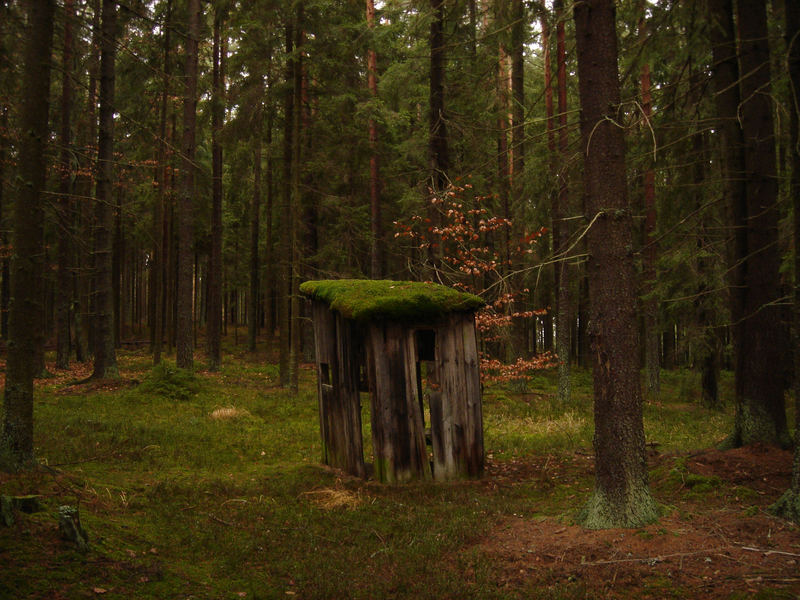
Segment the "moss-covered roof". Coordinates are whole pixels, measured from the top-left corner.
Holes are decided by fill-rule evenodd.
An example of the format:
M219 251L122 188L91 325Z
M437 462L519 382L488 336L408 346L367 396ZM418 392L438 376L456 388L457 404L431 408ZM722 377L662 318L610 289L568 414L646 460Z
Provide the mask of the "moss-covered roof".
M480 297L438 284L406 281L342 279L344 280L319 280L307 281L300 286L301 293L308 297L322 301L347 318L362 321L384 319L400 321L428 321L435 320L448 313L471 311L484 306L485 302Z

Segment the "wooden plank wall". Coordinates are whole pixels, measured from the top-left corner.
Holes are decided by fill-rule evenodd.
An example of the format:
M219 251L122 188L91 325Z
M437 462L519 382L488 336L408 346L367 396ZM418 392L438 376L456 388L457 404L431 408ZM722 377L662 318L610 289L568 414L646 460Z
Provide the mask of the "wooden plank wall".
M452 314L437 330L435 370L434 380L439 389L432 389L430 395L431 428L433 451L433 471L435 479L442 480L481 476L483 472L484 458L481 395L478 351L474 318L473 314Z
M359 373L360 359L358 348L361 343L359 333L353 323L330 311L325 303L313 301L313 313L318 381L318 391L323 463L342 469L355 476L365 477L366 473L364 462L359 391Z
M375 477L381 481L389 483L401 483L416 479L431 479L431 473L418 394L416 370L416 344L413 328L390 322L370 323L367 336L367 361L369 372L371 415Z

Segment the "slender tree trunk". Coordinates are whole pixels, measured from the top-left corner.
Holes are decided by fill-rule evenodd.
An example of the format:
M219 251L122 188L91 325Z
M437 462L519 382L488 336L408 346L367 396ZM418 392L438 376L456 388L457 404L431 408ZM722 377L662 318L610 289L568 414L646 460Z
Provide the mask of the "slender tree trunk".
M8 134L9 122L9 100L8 93L3 93L0 97L0 247L2 251L0 258L0 338L7 341L8 335L8 305L10 293L9 276L8 239L7 232L9 228L6 221L5 202L8 197L4 195L8 175L6 171L10 141ZM8 53L5 39L0 34L0 72L10 74ZM7 20L10 12L7 3L3 2L0 6L0 19ZM6 87L8 80L8 75L0 77L0 86Z
M614 0L587 0L574 6L581 108L581 128L587 213L595 221L587 234L589 255L588 273L591 304L591 330L595 415L595 490L580 519L588 528L635 527L657 519L657 507L649 492L642 415L642 403L638 369L639 361L636 309L637 280L630 249L632 242L632 218L627 196L624 133L616 124L620 104Z
M430 36L430 48L431 52L430 71L429 118L430 154L432 185L434 192L441 192L447 185L447 173L449 166L449 154L444 101L445 54L444 27L444 0L430 0L430 4L434 17L431 23Z
M167 195L168 166L167 161L167 120L170 74L170 61L172 0L167 0L166 16L164 26L164 37L162 63L162 92L160 102L159 141L156 169L156 179L158 187L157 196L154 201L153 224L153 260L151 267L150 305L151 309L151 341L154 365L160 364L163 340L164 283L165 279L165 257L163 241L164 233L164 218Z
M222 236L223 232L222 215L223 190L222 186L223 164L222 146L219 138L222 130L224 113L224 73L222 67L222 48L221 39L222 17L218 8L215 13L213 38L212 107L212 201L211 224L211 248L209 265L207 335L209 369L214 371L219 369L221 362L222 288Z
M250 283L248 307L248 348L249 352L255 352L259 325L259 308L261 303L260 284L260 268L259 243L260 229L262 162L262 129L261 122L263 118L262 110L260 106L256 110L256 116L257 122L254 128L255 133L254 146L254 176L253 193L250 211ZM259 96L264 96L262 91Z
M113 217L114 223L112 247L112 287L113 309L113 339L115 348L121 348L122 327L124 319L123 298L123 258L125 254L125 246L121 220L122 208L122 191L118 188L115 194L112 187L112 194L115 198L114 212Z
M12 262L12 301L10 309L9 336L3 409L3 428L0 437L0 467L7 469L26 468L32 466L34 459L33 434L33 384L37 347L43 346L43 331L42 280L44 272L44 191L46 172L45 148L47 144L51 54L55 3L50 0L41 0L27 3L26 41L23 55L24 65L22 89L23 102L20 113L21 138L19 143L18 172L21 183L14 213L14 240Z
M291 296L290 311L291 316L290 329L289 387L292 394L297 394L299 382L299 364L301 352L301 323L299 287L300 283L300 216L302 212L301 169L302 142L301 135L302 131L303 91L304 82L302 61L304 34L302 27L304 16L304 5L301 0L297 5L297 14L295 28L295 55L293 75L293 126L291 172L292 179L291 188L291 267L290 292Z
M94 258L91 251L94 226L92 204L84 201L78 203L74 216L74 226L76 231L75 250L73 257L76 272L73 281L74 290L73 295L76 301L74 309L75 347L77 362L87 362L94 350L94 298L91 292L93 288L93 264ZM86 198L91 197L93 193L94 176L97 167L96 154L97 132L97 85L99 73L100 15L100 4L98 0L93 0L92 37L88 63L88 86L85 109L82 113L77 130L80 134L80 146L82 150L78 157L79 167L75 182L76 196Z
M555 0L554 9L556 20L556 47L558 102L558 168L557 173L558 197L553 214L557 261L555 265L556 271L556 353L558 357L558 397L561 403L566 404L571 398L570 365L571 329L570 272L566 254L569 240L569 230L565 217L569 214L568 175L567 167L568 161L567 96L565 36L565 24L566 16L563 5L563 0Z
M74 18L74 0L64 0L64 25L62 63L61 123L60 142L61 146L58 215L59 226L58 247L58 266L56 304L56 328L57 332L56 351L56 368L65 369L69 367L71 344L70 340L71 308L73 293L71 272L72 268L71 259L73 255L72 234L73 208L72 193L72 174L71 128L73 59L72 25Z
M274 192L273 176L274 168L272 149L274 118L274 111L271 103L268 108L266 139L267 150L266 203L265 246L266 244L265 259L265 310L264 326L267 334L269 349L271 349L275 330L275 312L274 308L275 298L275 270L273 246L274 242L273 224ZM271 99L271 63L270 65L267 86L267 97Z
M116 35L117 35L117 8L114 0L102 0L101 39L98 151L94 234L95 256L95 350L93 378L119 378L114 341L114 321L112 268L113 186L114 165L113 156Z
M292 237L291 233L292 219L292 170L294 113L294 93L293 89L294 79L295 59L289 59L286 64L285 81L287 85L284 100L283 176L281 197L280 242L280 263L279 286L277 290L279 339L279 375L281 386L288 387L290 383L290 312L292 249ZM285 33L286 55L292 57L294 48L294 29L292 23L287 23Z
M643 292L651 296L644 300L645 342L645 364L647 392L655 399L659 398L660 388L660 331L658 321L658 300L652 296L656 278L656 260L657 250L655 237L656 219L655 171L651 163L645 167L643 186L645 217L645 246L643 254ZM650 69L649 63L643 62L640 72L641 100L643 116L646 122L644 126L648 134L651 128L652 108ZM646 39L646 29L645 16L641 15L639 22L639 37L643 44ZM645 7L643 2L641 9L644 13Z
M523 0L512 0L511 48L512 144L512 236L519 241L524 235L525 210L524 205L525 121L524 74L524 54L526 31L526 18ZM524 286L522 276L514 275L511 281L514 298L511 311L518 316L512 318L512 342L514 358L527 355L527 338L528 318L520 316L527 308L525 298L521 291ZM545 327L545 349L552 349L552 325Z
M368 123L370 150L370 197L371 219L371 278L380 279L384 271L383 262L384 264L383 248L384 244L382 226L380 191L380 179L378 157L378 133L376 120L371 116ZM369 93L373 100L377 100L378 95L377 80L377 56L374 46L374 42L371 42L367 53L367 72ZM371 32L375 30L375 11L374 0L366 0L366 14L367 26Z
M178 236L178 271L176 349L176 363L179 368L193 369L193 241L194 237L193 212L195 201L195 180L196 116L198 73L198 47L200 31L201 9L200 0L188 0L188 33L186 44L182 157Z

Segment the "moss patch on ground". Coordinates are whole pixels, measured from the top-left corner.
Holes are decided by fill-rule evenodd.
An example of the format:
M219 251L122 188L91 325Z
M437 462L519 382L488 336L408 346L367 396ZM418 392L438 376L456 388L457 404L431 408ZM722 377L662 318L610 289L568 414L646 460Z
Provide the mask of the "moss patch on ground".
M307 297L322 301L345 317L359 321L383 319L407 322L426 321L436 320L449 313L476 310L486 304L480 297L453 289L439 284L407 281L342 279L344 280L314 280L303 283L299 290Z

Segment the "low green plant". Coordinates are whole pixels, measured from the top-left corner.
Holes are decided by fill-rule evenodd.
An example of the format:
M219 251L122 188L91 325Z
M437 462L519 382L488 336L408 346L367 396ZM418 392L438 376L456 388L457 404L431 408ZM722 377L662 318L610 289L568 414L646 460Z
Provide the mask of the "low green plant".
M169 363L163 361L151 369L137 389L139 393L158 395L166 399L185 401L191 398L200 391L202 387L201 383L191 371L179 368Z

